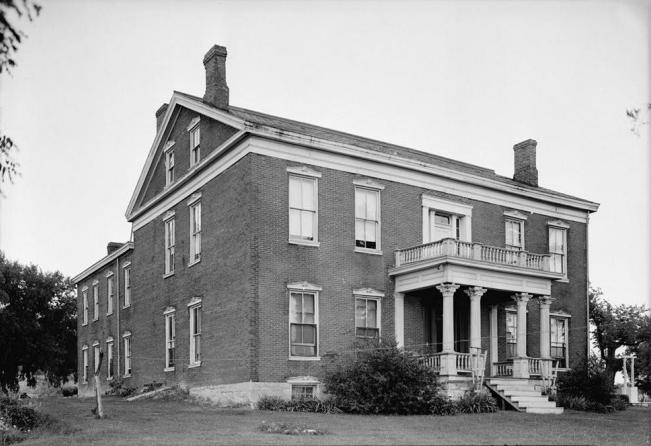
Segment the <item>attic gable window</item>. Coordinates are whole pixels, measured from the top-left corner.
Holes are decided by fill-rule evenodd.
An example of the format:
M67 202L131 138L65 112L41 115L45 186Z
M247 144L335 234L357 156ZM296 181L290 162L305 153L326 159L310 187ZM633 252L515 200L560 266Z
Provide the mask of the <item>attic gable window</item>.
M200 159L200 135L199 116L198 118L193 119L188 127L190 138L190 167L191 167L199 163Z
M174 182L175 178L175 174L174 170L175 164L175 156L173 146L174 148L174 141L168 141L164 149L165 171L165 185L168 186Z

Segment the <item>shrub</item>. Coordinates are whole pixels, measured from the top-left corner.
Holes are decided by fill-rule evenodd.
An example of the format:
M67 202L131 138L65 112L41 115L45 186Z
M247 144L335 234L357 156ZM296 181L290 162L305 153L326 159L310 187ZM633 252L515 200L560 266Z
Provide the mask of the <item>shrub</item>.
M629 399L627 395L618 394L612 395L611 400L611 404L614 408L614 409L619 411L628 409L627 408L629 403Z
M348 413L369 414L430 414L430 404L436 396L439 388L436 376L432 369L420 363L414 355L398 349L394 341L381 341L373 341L359 345L354 358L337 360L334 371L326 371L325 383L327 392L333 396L335 406Z
M270 423L263 421L262 425L258 428L262 431L266 433L275 433L289 435L323 435L327 432L314 428L305 425L292 424L286 423L278 423L274 422Z
M0 416L6 424L13 427L18 430L23 431L29 431L34 429L37 425L39 421L39 415L35 409L20 404L17 400L9 398L2 398L0 401Z
M429 413L436 415L455 415L458 411L457 405L453 401L448 398L437 395L429 401Z
M587 410L588 402L585 397L581 396L572 396L564 394L559 393L556 397L556 401L559 406L570 409L576 410L583 411Z
M294 412L332 413L341 413L342 411L338 408L337 408L332 400L322 400L315 398L303 398L296 400L284 400L280 398L271 396L264 396L257 402L257 408L261 410L283 411Z
M132 395L136 392L136 388L125 384L124 381L119 378L115 378L117 379L112 380L109 385L109 389L106 391L106 395L110 395L122 397L127 397Z
M463 413L489 413L496 412L498 407L494 398L485 392L480 392L470 391L472 392L467 392L458 400L455 403L458 412Z
M62 387L62 395L65 397L70 397L78 394L78 388L75 386L65 386L67 387Z
M559 374L557 385L558 393L570 396L584 396L586 400L600 403L604 405L610 404L611 397L614 387L610 379L605 370L594 368L589 368L583 365L564 373Z

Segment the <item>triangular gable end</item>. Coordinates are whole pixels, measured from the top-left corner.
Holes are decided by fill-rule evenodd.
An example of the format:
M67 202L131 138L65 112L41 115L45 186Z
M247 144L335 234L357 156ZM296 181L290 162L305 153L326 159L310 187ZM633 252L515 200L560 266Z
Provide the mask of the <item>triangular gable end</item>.
M171 98L163 119L157 132L125 214L126 218L130 221L132 216L150 197L152 191L150 191L152 178L155 178L156 172L164 161L162 154L165 148L170 148L171 144L170 137L175 127L183 126L183 122L177 122L180 114L184 110L192 113L192 119L197 117L215 121L215 126L222 126L224 133L235 133L245 128L245 121L232 115L225 111L217 109L187 95L175 91ZM209 147L205 155L216 147Z

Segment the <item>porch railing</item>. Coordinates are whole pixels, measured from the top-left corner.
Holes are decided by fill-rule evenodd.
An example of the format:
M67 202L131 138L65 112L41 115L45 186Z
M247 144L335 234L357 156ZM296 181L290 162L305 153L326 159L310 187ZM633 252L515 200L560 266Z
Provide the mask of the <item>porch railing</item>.
M472 372L472 354L466 353L452 352L454 353L445 353L455 355L456 372ZM422 355L418 358L419 362L431 368L436 372L440 372L441 368L441 357L443 353L437 353Z
M528 370L530 375L537 375L545 377L551 375L552 363L552 359L534 358L528 358Z
M457 371L466 372L471 372L472 370L471 353L456 353L456 367Z
M439 354L433 354L429 355L424 355L419 357L419 362L429 367L435 371L439 373L441 366L441 358Z
M501 362L496 362L492 364L492 376L496 377L505 376L513 376L513 366L512 361L503 361Z
M497 247L476 243L465 242L451 238L447 238L437 241L395 251L395 267L417 262L446 256L476 260L493 264L517 266L541 271L550 272L550 254L537 254L524 251Z

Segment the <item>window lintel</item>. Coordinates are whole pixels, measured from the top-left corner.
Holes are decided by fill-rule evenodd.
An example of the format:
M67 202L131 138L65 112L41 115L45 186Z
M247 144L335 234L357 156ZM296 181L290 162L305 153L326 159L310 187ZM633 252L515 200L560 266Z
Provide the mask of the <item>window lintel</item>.
M353 294L356 298L359 297L363 297L380 298L384 297L384 293L380 291L376 290L372 288L361 288L359 289L355 289L353 290Z
M286 382L290 384L307 385L316 385L320 384L320 382L318 378L313 376L294 376L292 377L288 377L286 381Z
M106 339L106 343L112 343L114 342L114 338L111 336L110 336Z
M200 200L202 196L202 192L200 191L193 193L187 202L187 205L190 206L194 204Z
M322 174L321 173L310 168L306 166L291 166L286 169L288 173L317 178L321 178Z
M372 179L368 178L364 178L360 179L354 179L353 181L353 185L369 189L378 190L383 190L385 187Z
M122 267L123 269L128 267L131 266L131 261L127 261L122 264Z
M95 279L94 281L93 279L92 285L95 286L99 285L99 280Z
M287 285L287 289L291 290L302 291L321 291L322 287L315 285L309 283L305 281L301 282L297 282L289 283Z
M97 340L95 340L92 345L93 346L97 346L101 343Z
M129 337L131 336L131 332L129 331L125 331L122 336L124 338Z
M84 285L81 289L82 293L88 291L89 288L88 285Z
M106 272L105 277L108 278L112 277L114 274L115 273L111 270L110 270Z
M473 206L463 203L455 201L447 200L437 197L425 194L421 195L422 206L431 209L449 213L454 215L467 216L471 217Z
M561 311L550 312L550 317L561 318L565 319L573 317L572 316L572 315L566 312L561 310Z
M567 229L571 226L570 225L561 220L548 220L546 224L550 227L560 228L563 229Z
M511 210L507 211L503 211L505 212L503 213L505 217L517 220L526 221L528 217L523 213L516 210Z
M164 214L163 219L163 221L166 221L171 219L175 217L175 210L169 210Z
M168 140L165 145L163 149L163 152L167 152L171 149L172 149L175 144L175 141L171 140Z
M176 308L172 306L168 306L164 311L163 314L166 315L171 314L176 312Z
M193 130L200 122L200 116L195 116L197 117L193 118L187 127L187 131Z
M193 307L198 306L202 304L202 298L198 297L193 297L189 303L188 302L187 307Z

